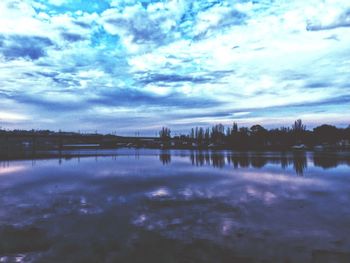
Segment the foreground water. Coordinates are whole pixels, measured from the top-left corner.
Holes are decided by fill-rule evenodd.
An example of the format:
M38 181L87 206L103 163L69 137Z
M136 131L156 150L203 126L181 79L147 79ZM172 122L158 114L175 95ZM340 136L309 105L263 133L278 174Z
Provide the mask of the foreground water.
M333 262L350 262L350 159L345 155L302 153L234 153L225 151L209 152L143 150L121 149L120 150L72 152L72 158L10 161L0 161L0 262L274 262L310 262L314 263Z

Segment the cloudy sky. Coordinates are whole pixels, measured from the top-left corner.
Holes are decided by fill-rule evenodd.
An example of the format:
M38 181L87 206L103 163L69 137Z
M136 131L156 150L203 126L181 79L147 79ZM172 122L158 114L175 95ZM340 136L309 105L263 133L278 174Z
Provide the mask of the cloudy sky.
M161 1L131 0L0 0L0 124L2 128L47 129L56 130L114 132L121 134L134 134L135 130L145 135L154 134L162 125L169 126L175 132L186 131L193 126L207 126L217 123L229 124L234 121L247 126L257 123L270 127L289 125L297 118L302 118L309 128L325 122L341 126L350 125L350 0L239 0L233 1L165 0Z

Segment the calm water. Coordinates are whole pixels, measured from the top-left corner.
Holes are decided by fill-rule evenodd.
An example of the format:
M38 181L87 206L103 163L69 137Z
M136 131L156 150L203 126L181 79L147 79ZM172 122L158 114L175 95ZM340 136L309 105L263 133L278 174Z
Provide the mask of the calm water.
M314 263L333 262L350 263L350 158L345 155L339 156L304 153L253 153L170 151L119 149L121 150L71 152L73 158L11 161L0 161L0 262L203 262L258 262L273 263L310 262Z

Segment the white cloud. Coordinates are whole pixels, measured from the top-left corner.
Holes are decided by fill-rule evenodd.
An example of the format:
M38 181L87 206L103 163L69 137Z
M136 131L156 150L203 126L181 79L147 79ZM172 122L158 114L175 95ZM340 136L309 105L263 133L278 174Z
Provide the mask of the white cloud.
M350 5L349 1L339 0L331 1L327 0L322 3L314 6L313 5L313 9L309 7L308 21L307 30L324 30L331 29L339 27L350 27Z
M29 119L29 117L25 115L16 113L8 112L2 112L1 110L0 115L0 121L5 122L11 122L24 121Z
M106 31L113 35L117 35L120 36L125 48L131 53L147 52L151 49L153 49L180 36L176 31L181 18L186 10L187 6L186 2L182 0L172 0L165 3L162 2L152 3L145 8L139 3L135 3L134 5L128 5L121 9L113 2L114 8L109 9L102 13L100 21Z

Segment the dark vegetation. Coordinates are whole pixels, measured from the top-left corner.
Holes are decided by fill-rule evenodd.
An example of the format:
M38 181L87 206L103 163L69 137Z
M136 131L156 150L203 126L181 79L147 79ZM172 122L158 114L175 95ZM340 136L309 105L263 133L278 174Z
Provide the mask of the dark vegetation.
M246 127L240 127L235 123L230 127L226 127L221 124L218 124L210 128L205 129L201 127L192 128L190 134L171 137L171 131L167 128L163 128L160 132L161 142L169 144L171 141L176 144L182 143L189 144L193 147L204 148L246 149L254 149L258 150L271 149L285 149L292 148L296 149L317 148L348 148L350 145L350 126L345 129L335 127L335 126L325 124L317 127L312 130L307 130L301 120L296 120L291 127L283 127L275 129L266 129L260 125L254 125L250 128Z
M55 150L60 151L66 149L91 148L114 148L118 147L153 148L198 149L221 149L244 150L288 150L293 149L297 150L310 149L321 150L326 149L333 149L337 150L350 149L350 126L346 128L338 128L334 126L325 124L317 127L312 130L308 130L301 120L297 120L291 127L283 127L269 130L260 125L254 125L250 128L246 127L239 127L236 122L230 127L226 127L220 123L210 128L195 127L191 129L189 134L171 136L171 129L163 127L159 133L159 137L125 137L108 134L85 134L70 132L55 132L47 130L32 130L28 131L24 130L0 130L0 157L7 157L16 156L20 153L29 151L37 153L42 150Z

